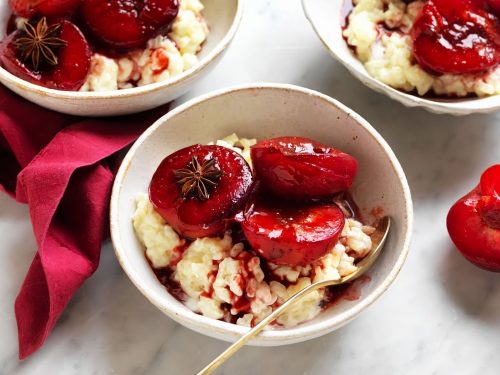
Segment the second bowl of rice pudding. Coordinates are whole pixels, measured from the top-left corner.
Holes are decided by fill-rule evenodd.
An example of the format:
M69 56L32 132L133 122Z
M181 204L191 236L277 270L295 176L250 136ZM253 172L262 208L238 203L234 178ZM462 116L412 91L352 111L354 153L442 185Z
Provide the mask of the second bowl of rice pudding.
M498 66L483 72L466 74L434 74L418 65L413 55L412 38L409 34L414 22L425 2L421 0L406 2L399 0L354 0L333 0L303 0L304 10L315 31L329 52L367 86L385 94L409 107L422 107L433 112L459 115L490 112L500 109L500 70Z

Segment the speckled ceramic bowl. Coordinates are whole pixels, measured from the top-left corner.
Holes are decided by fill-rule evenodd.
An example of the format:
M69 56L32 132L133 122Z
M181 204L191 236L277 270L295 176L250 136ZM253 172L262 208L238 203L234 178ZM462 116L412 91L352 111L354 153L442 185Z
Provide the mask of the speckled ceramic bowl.
M351 192L366 218L370 218L370 211L375 208L392 217L394 224L384 250L369 274L371 281L361 287L359 299L352 301L342 300L324 311L312 320L292 328L266 331L253 341L253 345L281 345L299 342L323 335L340 327L353 319L382 295L394 280L403 265L408 252L413 218L412 205L409 188L403 171L391 148L367 121L335 100L317 92L295 86L262 84L264 85L238 87L212 93L192 100L173 110L153 124L136 142L126 156L115 180L111 202L111 233L118 261L137 288L156 306L168 316L185 326L206 335L232 342L246 332L247 328L201 316L191 311L167 292L156 278L145 257L144 250L135 235L131 219L135 209L134 199L139 192L146 192L153 173L163 158L178 149L197 143L204 144L235 132L242 137L262 139L272 137L290 135L309 137L341 149L355 156L359 163L359 172Z
M432 112L439 113L446 113L456 115L464 115L474 113L486 113L500 110L500 95L483 98L445 99L429 99L406 93L395 89L370 76L362 64L348 47L342 35L342 23L346 15L344 3L352 0L302 0L304 11L314 30L331 55L341 63L356 77L363 83L376 91L381 92L409 107L422 107Z
M214 68L235 35L241 20L244 0L202 0L205 7L203 13L209 27L210 33L199 55L199 62L188 70L165 81L135 88L103 92L76 92L55 90L32 84L13 75L0 67L0 82L18 94L38 105L67 114L86 116L106 116L127 114L139 112L153 108L173 100L187 92L198 80ZM4 37L8 19L11 13L8 6L8 0L0 1L0 38Z

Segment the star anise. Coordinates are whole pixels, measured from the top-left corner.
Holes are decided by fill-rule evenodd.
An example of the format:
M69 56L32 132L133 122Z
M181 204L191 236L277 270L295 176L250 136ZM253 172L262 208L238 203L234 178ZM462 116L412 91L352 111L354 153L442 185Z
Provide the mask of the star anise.
M20 32L19 36L15 39L14 44L17 48L23 62L29 61L36 72L44 63L50 66L54 66L58 64L58 59L56 53L58 49L67 45L65 41L59 38L62 26L61 24L56 24L48 26L46 18L44 17L34 24L25 21L23 29Z
M216 164L216 160L213 158L206 160L201 165L196 157L192 157L191 161L186 168L179 169L174 171L174 175L177 180L177 184L181 187L181 194L184 199L191 197L197 198L201 201L209 199L211 191L216 187L222 173Z

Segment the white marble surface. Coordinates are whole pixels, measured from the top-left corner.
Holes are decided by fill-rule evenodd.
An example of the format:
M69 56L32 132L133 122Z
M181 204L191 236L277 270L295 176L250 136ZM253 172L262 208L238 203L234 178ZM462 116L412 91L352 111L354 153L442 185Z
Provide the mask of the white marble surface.
M453 201L472 187L483 169L500 160L500 128L498 115L480 115L460 118L434 115L418 109L410 110L364 87L328 56L304 17L298 0L250 0L240 31L222 63L181 102L196 95L229 85L257 81L271 81L297 84L327 93L359 112L379 130L396 152L407 174L413 193L416 214L414 240L408 261L396 282L382 298L352 323L336 332L305 343L276 348L245 348L220 370L220 374L414 374L500 374L500 275L479 270L465 261L453 249L445 229L445 214ZM16 203L4 195L0 195L0 236L2 243L0 256L0 374L192 374L225 348L227 344L197 334L176 324L151 305L133 286L118 266L109 243L104 246L100 268L73 299L56 328L42 349L23 363L17 360L17 336L13 308L13 302L35 250L27 208Z

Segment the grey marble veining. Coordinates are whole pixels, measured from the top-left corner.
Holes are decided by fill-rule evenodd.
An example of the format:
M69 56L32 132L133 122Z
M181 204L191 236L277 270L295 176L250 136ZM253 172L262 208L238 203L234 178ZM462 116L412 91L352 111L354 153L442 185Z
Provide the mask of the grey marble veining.
M415 208L415 231L410 256L397 281L382 298L353 322L336 332L305 343L275 348L245 348L220 370L218 374L375 374L438 374L491 375L500 373L500 275L482 271L469 264L453 249L445 228L446 213L451 204L475 184L481 172L489 165L500 162L500 115L480 115L464 117L438 116L419 109L409 109L363 86L327 54L304 17L298 0L253 0L248 3L241 29L222 63L189 94L177 103L203 93L230 85L258 81L293 83L321 91L338 99L361 114L376 127L392 147L403 165L411 186ZM17 335L13 310L14 299L32 258L35 247L27 209L1 194L0 199L0 237L3 241L0 253L0 374L124 374L193 374L228 345L195 333L176 324L151 305L134 287L118 266L109 243L104 245L101 265L96 273L75 296L53 333L41 350L24 362L17 360Z

